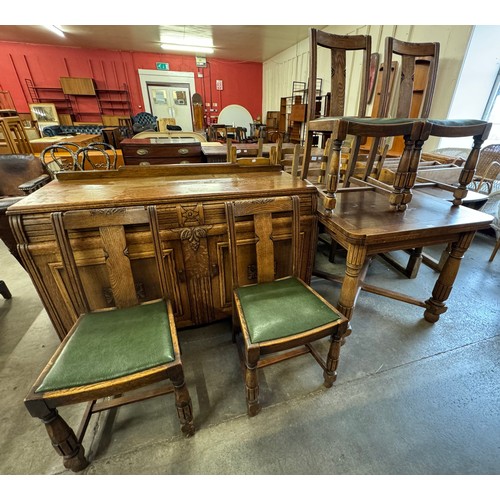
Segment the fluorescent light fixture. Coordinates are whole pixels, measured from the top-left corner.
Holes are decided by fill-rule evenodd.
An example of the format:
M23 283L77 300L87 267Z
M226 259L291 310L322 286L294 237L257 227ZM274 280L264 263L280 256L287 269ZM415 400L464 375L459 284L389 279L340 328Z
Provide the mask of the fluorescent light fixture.
M188 45L170 44L162 44L161 47L163 50L178 51L198 53L202 53L211 54L215 51L213 47L201 46Z
M64 33L58 26L54 25L43 25L45 28L51 31L59 36L64 37L65 37L65 35Z

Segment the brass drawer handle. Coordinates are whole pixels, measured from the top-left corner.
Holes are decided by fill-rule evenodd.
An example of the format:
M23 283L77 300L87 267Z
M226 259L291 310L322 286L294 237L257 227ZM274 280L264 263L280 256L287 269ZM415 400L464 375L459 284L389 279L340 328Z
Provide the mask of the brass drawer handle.
M146 165L150 165L150 162L148 161L142 161L138 164L142 166Z
M185 155L189 153L189 149L185 148L180 148L179 150L178 148L178 153L182 155Z
M139 149L136 151L138 155L143 156L148 154L149 152L149 150L147 149Z

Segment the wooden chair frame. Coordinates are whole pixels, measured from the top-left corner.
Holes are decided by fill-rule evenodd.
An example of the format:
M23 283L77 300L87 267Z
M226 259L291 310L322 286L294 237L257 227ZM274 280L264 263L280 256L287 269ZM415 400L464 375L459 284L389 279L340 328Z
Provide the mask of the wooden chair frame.
M384 71L382 80L381 93L381 104L378 110L378 117L383 118L391 116L397 118L419 118L424 119L429 117L432 101L434 94L438 68L440 46L438 42L415 43L399 40L393 37L387 37L385 41L384 68L392 67L394 54L401 57L399 85L395 90L397 90L395 114L391 115L391 109L393 94L391 90L391 73ZM425 84L425 91L421 102L417 102L413 94L415 86L415 74L417 63L425 61L429 61L429 67ZM371 175L377 157L390 152L387 145L380 151L380 144L387 138L377 137L373 139L367 161L367 175ZM373 175L378 179L382 170L383 161L379 161Z
M302 179L307 179L314 133L331 134L337 125L336 118L345 116L345 91L347 87L346 73L347 69L347 53L362 53L362 61L360 95L357 116L361 117L365 116L367 107L371 48L371 37L363 35L337 35L311 28L309 37L310 53L308 95L308 117L301 176ZM318 47L330 48L331 54L331 97L327 117L317 118L315 110L318 55ZM359 150L359 144L354 144L354 150Z
M325 386L330 388L336 378L336 371L339 361L340 347L346 332L346 319L331 305L309 286L301 282L308 292L316 296L332 311L337 314L339 319L316 328L275 339L253 343L243 308L239 298L238 291L244 284L238 265L238 237L237 223L247 228L249 219L253 220L256 237L257 284L245 286L254 286L275 281L273 226L273 216L291 217L291 264L290 275L298 279L300 244L300 202L297 196L265 198L226 202L225 206L228 225L228 237L232 271L233 287L233 326L235 335L239 325L242 333L242 341L239 345L239 351L244 369L248 414L254 417L260 410L257 369L310 352L323 369ZM326 336L330 336L330 348L325 362L311 343Z
M33 149L22 124L21 119L17 116L12 117L6 117L0 118L0 130L10 151L10 154L33 154Z
M80 316L36 381L25 400L25 405L32 416L40 418L44 424L55 449L63 458L63 465L74 472L82 470L88 465L82 441L91 417L95 413L175 391L176 406L182 432L191 436L194 432L191 400L185 383L172 307L168 299L166 263L163 259L156 206L147 207L117 208L110 210L80 210L52 213L52 221L67 278L69 297ZM125 230L127 225L149 225L156 261L162 298L166 305L174 356L173 361L99 382L68 388L37 392L51 368L75 334L83 318L90 310L80 274L79 267L70 238L78 230L98 230L103 244L106 265L110 278L110 284L116 308L133 307L139 303L132 275ZM74 432L58 413L57 407L88 401L78 432ZM170 379L172 384L162 384L154 388L148 386Z

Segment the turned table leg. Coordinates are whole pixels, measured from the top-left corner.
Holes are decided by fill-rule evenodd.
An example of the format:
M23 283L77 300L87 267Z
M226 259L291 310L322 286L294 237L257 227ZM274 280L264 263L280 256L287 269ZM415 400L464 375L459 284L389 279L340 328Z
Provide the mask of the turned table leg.
M346 260L346 269L338 303L336 308L349 320L352 318L354 307L360 288L360 283L363 278L367 268L367 246L350 244L348 248ZM346 336L351 332L349 328Z
M449 297L460 266L461 261L466 251L469 247L476 232L463 233L458 240L452 244L450 253L442 269L432 292L432 296L426 302L426 310L424 314L424 318L431 323L437 322L439 318L447 309L445 302Z

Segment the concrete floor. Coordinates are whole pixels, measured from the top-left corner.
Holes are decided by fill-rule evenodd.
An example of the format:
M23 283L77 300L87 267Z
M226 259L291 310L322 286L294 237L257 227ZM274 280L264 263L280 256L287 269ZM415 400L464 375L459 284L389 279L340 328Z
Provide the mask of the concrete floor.
M495 240L487 234L478 234L464 259L445 314L433 325L424 321L422 308L361 292L352 323L353 332L342 349L338 380L330 390L323 388L321 370L311 357L305 356L267 368L260 374L263 411L251 420L246 414L244 388L235 345L231 341L229 321L180 332L186 378L193 402L197 433L188 439L181 436L171 394L93 418L83 444L92 463L82 474L87 475L231 475L235 474L292 475L499 475L500 467L500 259L487 263ZM26 412L22 399L59 341L26 272L0 243L0 276L12 290L12 300L0 299L0 398L4 405L0 418L0 473L6 475L72 475L63 468L61 459L52 449L43 425ZM436 274L424 265L415 281L401 277L383 261L375 260L366 280L379 286L390 285L428 299ZM336 304L339 286L316 278L312 284L323 295ZM76 426L83 410L81 406L60 410L69 423ZM317 265L342 270L342 258L334 265L329 263L320 247Z

